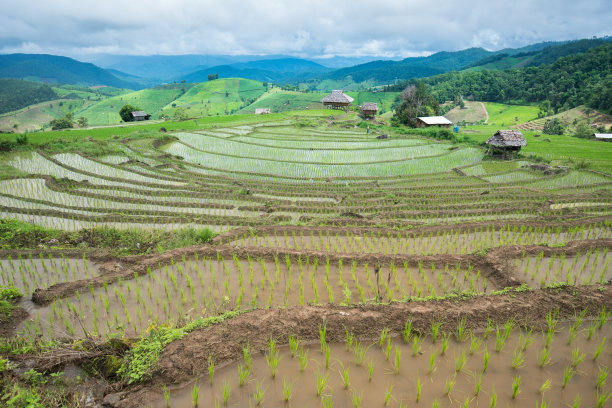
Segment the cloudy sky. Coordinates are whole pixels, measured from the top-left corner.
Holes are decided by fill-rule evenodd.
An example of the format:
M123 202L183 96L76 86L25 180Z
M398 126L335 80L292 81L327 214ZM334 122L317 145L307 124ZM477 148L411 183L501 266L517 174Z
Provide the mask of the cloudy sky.
M507 47L518 47L541 41L578 39L612 34L612 3L608 0L515 0L511 1L485 0L364 0L147 0L0 0L0 53L49 53L77 57L103 53L143 55L160 54L281 54L315 57L335 55L401 57L423 55L442 50L450 51L479 46L492 50Z

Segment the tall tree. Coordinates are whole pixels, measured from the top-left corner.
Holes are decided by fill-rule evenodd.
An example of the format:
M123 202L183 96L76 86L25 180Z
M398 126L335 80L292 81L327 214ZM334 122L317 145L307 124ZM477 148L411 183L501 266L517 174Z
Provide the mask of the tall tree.
M400 97L402 102L398 106L394 115L394 119L403 124L413 127L415 127L417 122L417 117L435 115L439 113L440 109L437 101L434 96L430 93L426 85L420 80L416 85L412 84L408 85L402 92Z

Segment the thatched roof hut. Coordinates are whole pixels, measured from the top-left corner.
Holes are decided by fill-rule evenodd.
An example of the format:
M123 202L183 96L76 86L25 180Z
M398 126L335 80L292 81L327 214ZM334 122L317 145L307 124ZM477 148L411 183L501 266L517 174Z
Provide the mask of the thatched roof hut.
M150 119L150 116L152 116L148 114L144 111L133 111L131 113L134 121L141 121Z
M364 117L372 117L376 115L378 110L377 103L376 103L367 102L362 104L361 108L361 112Z
M342 90L333 90L331 94L324 97L321 101L324 105L332 108L333 109L342 109L346 110L354 100L353 98L345 94L344 94Z
M506 151L515 152L519 152L522 146L526 146L527 144L522 134L519 130L499 130L485 142L489 145L489 152L493 154L498 153L498 154L503 153L504 159L506 156Z

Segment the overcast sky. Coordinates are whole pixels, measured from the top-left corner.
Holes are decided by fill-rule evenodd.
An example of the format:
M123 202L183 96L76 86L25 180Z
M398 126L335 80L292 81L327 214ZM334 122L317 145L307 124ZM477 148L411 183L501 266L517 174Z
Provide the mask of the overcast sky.
M316 57L332 55L402 57L421 55L443 50L451 51L477 46L492 50L508 47L518 47L542 41L578 39L612 34L612 2L608 0L504 0L419 0L290 0L81 0L0 0L0 53L49 53L77 57L101 53L145 55L160 54L285 54L306 57Z

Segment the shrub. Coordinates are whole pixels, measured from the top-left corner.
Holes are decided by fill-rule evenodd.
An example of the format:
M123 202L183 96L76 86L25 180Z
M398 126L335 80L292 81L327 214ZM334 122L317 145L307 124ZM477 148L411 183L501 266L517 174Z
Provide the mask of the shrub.
M214 236L215 235L213 231L208 228L203 228L197 231L197 238L199 242L205 243L210 241Z

